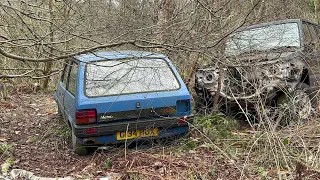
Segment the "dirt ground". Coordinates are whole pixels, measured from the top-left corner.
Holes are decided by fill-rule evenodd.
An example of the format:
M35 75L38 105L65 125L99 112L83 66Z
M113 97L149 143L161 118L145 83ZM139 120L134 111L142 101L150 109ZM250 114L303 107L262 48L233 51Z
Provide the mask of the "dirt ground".
M0 101L0 165L10 162L10 169L22 169L33 172L35 176L56 178L57 177L72 177L78 179L95 179L115 173L120 177L115 179L227 179L260 179L279 179L279 172L286 179L312 179L319 179L320 173L307 166L297 163L296 168L290 171L283 169L278 170L274 167L257 166L267 160L268 152L257 153L247 154L252 145L240 147L243 139L240 135L233 139L228 139L223 143L206 143L203 136L199 136L198 132L193 128L187 136L171 141L166 141L159 143L138 143L114 145L103 147L88 156L79 156L73 153L70 145L71 141L69 130L57 112L56 104L51 93L38 93L36 94L24 94L14 95L5 100ZM240 129L234 133L244 134L248 142L256 134L250 135L250 131L242 133L248 127L242 124ZM229 140L238 140L233 142L224 143ZM311 127L318 127L317 124ZM250 162L247 161L249 156Z
M215 150L210 150L207 148L199 148L195 151L189 148L183 142L189 137L184 137L165 146L157 145L149 145L145 148L138 147L134 148L124 148L124 145L106 147L105 150L99 150L87 156L79 156L73 153L70 146L70 132L60 117L58 116L55 102L51 94L37 93L39 94L25 94L15 95L4 101L0 101L0 145L5 143L13 147L9 150L13 160L11 169L17 168L27 170L33 172L36 176L49 177L65 177L69 176L77 178L93 178L102 177L112 172L121 174L121 179L214 179L228 177L228 179L239 179L240 172L235 165L237 162L215 155ZM4 162L8 156L0 155L0 163Z

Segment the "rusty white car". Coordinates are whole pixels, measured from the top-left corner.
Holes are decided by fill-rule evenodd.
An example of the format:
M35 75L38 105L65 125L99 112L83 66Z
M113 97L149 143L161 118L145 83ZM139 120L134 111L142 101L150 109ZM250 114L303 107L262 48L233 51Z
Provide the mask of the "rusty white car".
M238 30L227 37L225 44L224 58L220 62L214 63L209 67L198 69L195 79L195 90L197 95L196 106L196 112L207 114L212 110L214 96L218 91L219 75L221 75L219 98L219 103L220 111L227 113L237 108L243 111L252 108L257 102L262 103L268 107L279 107L284 105L287 109L291 109L295 116L301 118L307 118L318 110L317 94L318 86L320 58L320 48L319 29L317 25L305 20L295 19L285 20L254 25Z

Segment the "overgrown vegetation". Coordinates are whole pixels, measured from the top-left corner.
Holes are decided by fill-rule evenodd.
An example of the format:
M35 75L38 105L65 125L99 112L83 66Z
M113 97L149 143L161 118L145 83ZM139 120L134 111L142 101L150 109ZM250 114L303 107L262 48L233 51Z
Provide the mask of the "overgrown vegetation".
M294 179L298 178L309 179L316 179L320 177L319 170L319 146L320 140L318 135L320 123L319 119L313 119L303 123L281 127L280 129L274 127L279 125L274 122L261 126L257 129L253 130L249 128L243 129L238 129L237 121L215 115L196 119L194 131L198 132L200 130L200 134L196 133L197 139L197 143L193 143L192 146L199 154L201 148L207 148L220 155L230 159L233 162L238 165L239 169L240 179L245 179L251 176L262 178ZM209 143L206 139L210 139ZM252 172L256 173L253 176ZM216 148L221 150L214 150Z
M119 173L123 176L137 179L189 177L195 179L213 179L227 177L238 179L280 178L294 179L300 176L306 179L315 179L319 177L320 162L319 151L319 131L320 123L317 118L292 126L287 126L275 128L275 123L264 123L252 129L245 120L222 117L218 115L197 118L191 128L191 135L180 138L166 146L155 146L145 149L128 149L121 147L110 147L105 151L100 150L87 157L81 157L72 155L68 146L70 140L66 126L62 126L56 114L43 115L51 108L56 108L48 96L43 96L44 99L37 100L39 95L31 95L21 94L22 104L31 101L39 101L43 103L38 111L39 115L32 119L20 108L10 111L17 116L9 127L13 127L25 117L28 127L22 126L18 129L9 129L10 133L1 139L0 154L1 163L5 171L10 167L21 167L44 176L58 177L70 175L80 178L101 176L113 172ZM19 133L23 128L36 129L26 135ZM67 168L69 163L77 165L71 174ZM3 139L14 138L18 136L20 137L14 140L15 146L9 141ZM45 124L47 128L35 128L38 123ZM46 166L40 166L37 161L42 164L46 161ZM8 107L1 107L4 113ZM9 108L19 106L12 104ZM35 161L29 161L34 158L39 159ZM245 127L238 124L247 124ZM51 171L56 168L58 172ZM52 161L52 157L58 158ZM42 171L36 171L38 167ZM15 151L13 155L13 146ZM29 162L33 162L32 166Z
M68 0L64 1L46 0L35 1L31 0L25 1L4 1L0 3L2 11L1 15L4 25L0 27L1 71L0 78L10 86L9 80L14 84L25 82L32 84L36 83L44 89L55 86L59 73L63 70L64 58L82 52L92 52L102 49L116 50L120 49L145 50L156 52L162 52L169 56L175 63L185 82L192 84L191 80L195 69L202 66L220 61L223 48L220 44L226 35L246 25L274 20L290 18L302 18L317 22L317 17L315 13L317 1L309 0L291 0L287 1L273 0L268 1L262 0L243 1L235 0L228 2L221 0L213 2L207 0L199 1L190 0L176 1L161 0L153 1L138 1L126 0L106 1L102 0L88 1L78 1Z
M218 141L219 139L223 139L230 138L233 136L232 131L235 131L236 129L239 125L236 119L234 119L229 117L225 117L227 118L217 115L209 115L211 116L200 117L196 118L195 121L193 125L203 133L203 135L207 136L210 140L214 141Z

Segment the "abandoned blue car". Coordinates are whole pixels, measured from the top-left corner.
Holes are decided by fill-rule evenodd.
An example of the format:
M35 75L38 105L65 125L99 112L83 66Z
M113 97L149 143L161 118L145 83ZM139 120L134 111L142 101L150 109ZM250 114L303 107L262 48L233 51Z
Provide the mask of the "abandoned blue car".
M130 139L135 140L148 139L172 136L182 134L188 131L188 126L193 118L191 111L191 98L190 94L174 66L167 57L161 54L156 54L148 52L132 51L111 51L107 52L97 52L80 55L70 58L66 62L62 76L58 83L54 96L58 106L58 110L61 114L72 131L72 143L75 153L84 154L88 153L88 148L93 147L120 142Z

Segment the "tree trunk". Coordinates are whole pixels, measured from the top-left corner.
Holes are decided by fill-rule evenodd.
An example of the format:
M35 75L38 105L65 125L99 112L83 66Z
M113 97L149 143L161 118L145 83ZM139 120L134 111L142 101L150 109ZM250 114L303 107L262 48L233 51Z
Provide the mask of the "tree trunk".
M239 0L235 0L234 3L233 7L234 6L233 8L235 12L236 11L241 10Z
M49 16L50 22L49 26L50 38L49 42L51 43L50 46L50 50L49 57L53 57L53 44L52 44L54 41L53 24L53 0L49 0ZM44 71L44 75L47 76L44 80L43 87L43 89L47 89L49 84L50 76L48 75L50 75L53 63L51 60L50 62L46 62Z
M262 0L260 3L260 5L258 13L255 20L255 24L260 23L263 19L264 12L265 6L265 0Z
M64 1L65 5L64 3L63 11L63 15L64 23L67 23L69 19L69 11L67 3L72 3L68 1ZM69 43L71 42L67 42L68 36L69 35L65 35L64 40L66 41L65 44L65 50L68 51L69 47ZM53 37L53 32L52 35L52 41L54 40Z
M166 25L168 18L169 4L169 0L161 0L160 3L158 14L157 30L156 35L157 36L157 40L159 43L163 43L165 42L166 32ZM159 49L157 49L157 51L162 51Z
M200 53L199 55L199 53L195 54L196 53L190 53L189 58L190 62L191 60L191 65L189 69L188 68L189 73L185 79L184 80L184 81L186 85L189 89L193 89L192 88L194 84L192 82L190 85L190 83L194 76L197 68L198 68L198 62Z
M223 69L221 64L220 63L218 82L218 87L214 97L213 106L213 108L212 115L217 114L219 110L219 102L220 94L222 86L223 73Z
M314 0L315 14L316 20L319 25L320 23L319 17L320 13L320 0Z

